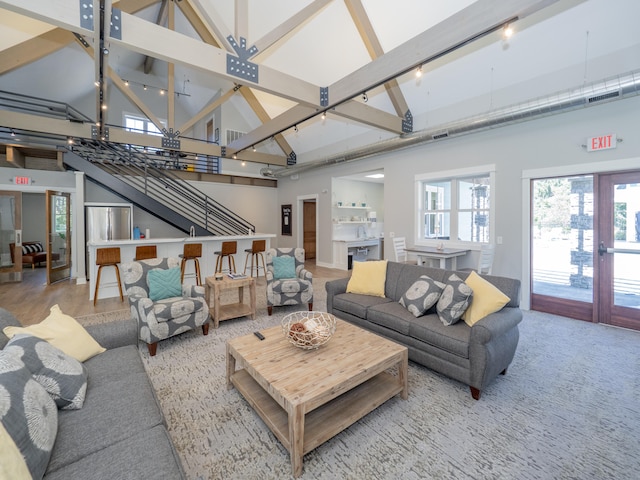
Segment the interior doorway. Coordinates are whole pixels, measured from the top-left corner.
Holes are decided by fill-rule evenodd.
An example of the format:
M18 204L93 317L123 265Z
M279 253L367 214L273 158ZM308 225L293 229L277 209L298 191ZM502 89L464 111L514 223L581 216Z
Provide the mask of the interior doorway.
M621 326L640 330L640 280L637 273L640 269L640 171L620 173L606 173L535 179L531 180L531 308L582 320Z
M314 198L313 200L303 200L303 247L305 250L305 260L316 260L316 245L317 237L316 226L317 222L316 209L316 202Z

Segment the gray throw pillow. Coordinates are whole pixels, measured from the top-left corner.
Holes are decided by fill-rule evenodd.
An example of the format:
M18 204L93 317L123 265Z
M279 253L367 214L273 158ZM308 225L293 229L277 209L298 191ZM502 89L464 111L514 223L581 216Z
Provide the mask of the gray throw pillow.
M455 274L451 274L451 276L446 280L446 284L438 301L436 308L439 317L444 325L453 325L460 319L470 304L473 293L473 290L459 277Z
M439 299L445 284L434 280L426 275L422 275L419 279L414 282L403 295L398 302L417 318L424 315Z
M42 479L48 465L57 432L58 424L57 409L55 404L44 388L34 380L30 372L21 360L12 353L1 350L0 355L0 421L24 458L30 473L34 479Z
M5 347L5 351L11 353L21 359L36 381L44 387L59 408L65 410L80 409L84 402L87 385L87 371L85 366L74 358L66 354L46 341L35 336L24 334L14 335Z

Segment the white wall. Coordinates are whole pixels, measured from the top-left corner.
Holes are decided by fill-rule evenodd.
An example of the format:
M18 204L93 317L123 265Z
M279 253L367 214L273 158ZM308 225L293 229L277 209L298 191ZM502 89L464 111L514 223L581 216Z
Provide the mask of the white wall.
M529 254L522 248L525 243L521 219L523 210L522 189L522 170L573 164L588 174L598 163L621 159L640 158L640 139L637 134L640 126L640 96L627 99L487 131L430 143L338 166L328 167L300 174L296 181L287 177L279 180L278 204L295 203L296 196L315 193L319 194L319 246L316 261L322 265L332 265L331 230L331 196L319 193L326 189L331 189L331 178L377 168L385 168L384 202L385 232L414 238L414 176L419 173L443 171L488 164L496 164L496 186L494 194L496 236L503 237L503 244L498 246L494 266L494 273L518 278L522 278L522 262ZM582 147L587 137L607 134L615 133L623 140L615 150L588 152ZM282 243L297 245L302 241L295 236L294 228L294 236L278 239ZM466 262L459 262L459 266L466 267Z

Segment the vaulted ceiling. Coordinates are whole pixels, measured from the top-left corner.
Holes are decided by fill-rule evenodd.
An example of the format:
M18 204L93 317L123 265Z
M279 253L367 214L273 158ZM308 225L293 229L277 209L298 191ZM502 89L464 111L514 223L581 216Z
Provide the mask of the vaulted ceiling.
M640 68L639 31L633 24L640 8L635 0L449 0L440 2L419 0L178 0L55 0L0 0L0 90L46 98L72 105L102 124L121 124L121 118L110 115L110 102L119 95L161 128L160 116L167 118L168 138L180 141L182 150L278 165L306 160L398 136L465 116ZM222 105L230 106L241 119L247 134L227 145L209 145L196 125ZM95 126L60 119L33 120L35 115L0 109L0 127L31 128L69 136L96 136ZM160 147L160 140L112 128L109 136L111 140ZM167 91L162 110L146 99L143 85ZM99 13L116 20L115 28L100 20ZM503 35L507 24L517 33L507 40Z

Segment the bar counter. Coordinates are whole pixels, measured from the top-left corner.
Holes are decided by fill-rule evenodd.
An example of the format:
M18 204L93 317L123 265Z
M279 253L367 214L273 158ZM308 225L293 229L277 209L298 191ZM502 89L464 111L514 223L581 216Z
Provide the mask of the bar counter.
M89 300L93 301L98 266L96 264L96 252L97 248L120 247L121 263L126 263L134 261L136 246L143 245L156 245L158 257L179 257L183 252L184 243L202 243L202 256L199 260L203 285L205 278L214 274L217 255L213 252L220 251L222 241L237 241L237 252L234 256L237 271L242 272L244 268L246 255L245 250L251 248L253 240L266 240L266 249L270 249L270 241L277 235L256 233L252 235L222 236L204 236L173 238L154 238L134 240L88 241L89 262L88 266L90 284L89 293ZM98 299L120 296L114 267L103 267L101 274L100 288L98 294ZM194 261L188 261L186 266L184 284L196 284ZM227 263L225 259L224 265L226 269Z

